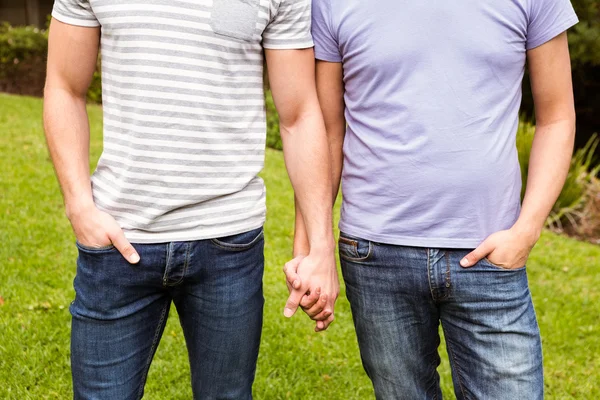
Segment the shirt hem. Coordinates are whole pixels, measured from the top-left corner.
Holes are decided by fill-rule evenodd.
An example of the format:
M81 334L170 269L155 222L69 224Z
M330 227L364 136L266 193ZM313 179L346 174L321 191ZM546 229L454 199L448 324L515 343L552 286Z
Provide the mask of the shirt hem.
M131 232L124 229L125 236L132 244L154 244L176 242L184 242L214 239L222 237L240 234L246 232L263 227L266 221L263 218L260 223L256 223L256 222L241 226L225 233L214 234L206 233L195 233L194 230L169 233L168 234L157 232L153 233L137 234Z
M342 62L342 58L338 56L335 56L330 54L324 53L320 51L315 48L315 59L328 62L340 63Z
M293 44L279 44L281 45L273 44L263 43L263 47L264 49L275 50L292 50L313 48L314 44L311 40L310 42L306 42Z
M85 27L97 27L101 26L99 22L74 18L63 15L56 11L52 11L52 17L61 22L69 25Z
M339 229L346 234L374 242L392 245L413 247L426 248L470 249L475 249L481 244L484 239L474 238L461 239L453 238L443 238L421 237L404 236L377 234L346 225L340 222Z

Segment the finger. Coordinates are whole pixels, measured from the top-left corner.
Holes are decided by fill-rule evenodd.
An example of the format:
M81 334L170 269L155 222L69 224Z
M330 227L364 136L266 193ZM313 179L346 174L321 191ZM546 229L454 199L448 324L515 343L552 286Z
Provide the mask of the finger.
M483 243L474 250L468 254L459 262L462 267L471 267L489 254L494 250L494 246L492 244L489 240L485 240Z
M324 326L324 322L322 321L317 321L316 323L315 332L321 332L323 330Z
M285 264L283 270L286 276L286 280L288 284L288 286L294 289L299 289L302 283L297 271L300 261L297 257Z
M292 317L296 312L299 306L301 300L305 293L300 290L293 290L290 294L286 303L284 310L284 316L288 318Z
M328 319L334 312L333 311L330 307L326 306L325 306L322 311L318 313L310 318L316 321L324 321Z
M140 261L140 257L136 250L126 238L122 230L120 229L111 235L109 235L110 239L115 247L123 256L128 262L132 264L136 264Z
M320 296L319 300L314 306L309 309L305 310L306 313L311 319L316 320L320 320L325 319L323 315L322 315L324 311L327 306L328 296L324 294ZM321 316L318 319L317 316ZM328 314L327 317L329 316Z
M308 295L303 296L303 297L300 303L300 306L305 310L311 309L319 300L321 294L321 290L322 289L318 288L313 292L309 292L311 293Z
M334 314L331 314L329 318L327 320L323 321L317 321L317 325L315 329L316 332L319 332L327 330L328 328L334 320L335 319Z

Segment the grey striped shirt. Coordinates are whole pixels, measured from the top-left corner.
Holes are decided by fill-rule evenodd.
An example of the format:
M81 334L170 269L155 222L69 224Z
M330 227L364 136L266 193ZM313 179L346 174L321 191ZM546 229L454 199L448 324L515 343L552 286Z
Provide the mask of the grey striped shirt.
M104 150L92 178L93 194L96 205L116 218L130 241L137 243L150 243L206 239L236 234L262 226L265 219L265 189L263 181L257 175L263 167L266 130L263 84L263 49L296 49L313 47L310 31L310 0L56 0L52 14L55 19L73 25L102 28L101 46L104 117Z

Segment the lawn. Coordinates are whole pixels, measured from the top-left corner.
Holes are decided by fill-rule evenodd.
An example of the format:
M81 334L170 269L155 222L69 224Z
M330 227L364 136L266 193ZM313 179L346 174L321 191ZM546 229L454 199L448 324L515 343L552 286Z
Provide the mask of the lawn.
M0 399L65 399L70 397L69 346L69 304L73 297L72 280L74 275L76 251L73 237L63 211L61 197L43 139L40 99L0 95L0 244ZM313 332L313 324L302 315L286 321L281 315L287 292L281 270L290 255L292 237L293 199L281 152L268 150L263 174L268 186L268 218L266 226L265 318L261 351L254 390L256 399L373 399L370 383L362 369L348 305L343 290L337 308L337 319L328 332L317 334ZM594 399L600 396L600 247L545 232L532 254L528 267L532 290L543 337L547 399ZM145 399L190 399L189 372L183 336L173 310L150 372ZM89 110L92 127L92 160L96 161L101 151L101 108L92 105ZM447 359L445 354L440 370L445 398L453 398Z

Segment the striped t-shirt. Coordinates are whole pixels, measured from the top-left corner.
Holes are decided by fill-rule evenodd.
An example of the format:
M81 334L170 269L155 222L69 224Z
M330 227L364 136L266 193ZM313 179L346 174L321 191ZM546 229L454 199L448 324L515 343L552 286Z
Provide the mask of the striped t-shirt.
M265 221L265 189L263 181L257 175L263 167L266 132L266 122L263 87L263 49L297 49L313 47L310 31L310 0L56 0L52 14L55 19L68 24L91 27L101 26L101 44L104 123L104 150L92 178L93 195L96 206L116 218L129 240L135 243L150 243L206 239L231 235L260 227Z

